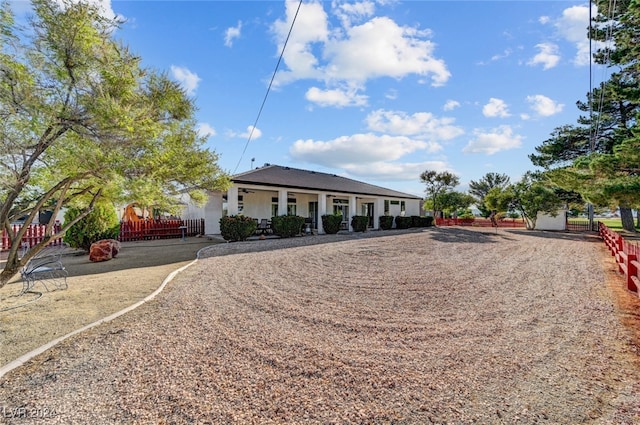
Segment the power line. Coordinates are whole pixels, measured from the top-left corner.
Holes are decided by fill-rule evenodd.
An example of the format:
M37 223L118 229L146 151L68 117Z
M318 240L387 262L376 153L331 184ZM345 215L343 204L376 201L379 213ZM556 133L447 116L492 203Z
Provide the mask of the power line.
M233 172L235 174L245 154L249 144L251 142L253 134L265 105L268 96L284 54L286 47L290 37L300 9L301 8L302 0L300 0L291 24L275 68L266 92L260 107L256 118L252 127L245 145L237 164Z

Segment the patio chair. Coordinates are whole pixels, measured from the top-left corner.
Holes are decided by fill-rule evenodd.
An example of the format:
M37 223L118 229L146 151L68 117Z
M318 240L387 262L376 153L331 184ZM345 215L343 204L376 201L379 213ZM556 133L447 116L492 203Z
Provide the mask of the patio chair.
M257 232L263 235L267 234L270 230L270 226L268 220L266 219L261 219L259 223L257 228Z
M68 273L62 261L62 254L67 245L60 246L52 246L44 248L28 261L21 271L23 286L20 296L32 290L39 281L48 292L50 287L57 289L65 289L68 287L67 282Z

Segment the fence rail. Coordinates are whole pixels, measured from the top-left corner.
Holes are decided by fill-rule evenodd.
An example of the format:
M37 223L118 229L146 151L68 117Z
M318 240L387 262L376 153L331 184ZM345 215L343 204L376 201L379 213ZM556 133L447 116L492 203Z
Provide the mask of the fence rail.
M599 223L599 232L611 254L615 259L618 266L619 270L624 276L627 289L634 292L640 296L640 245L626 240L618 233L610 230L606 225Z
M566 226L568 231L595 231L595 232L599 231L599 221L592 221L592 227L589 226L589 221L580 219L568 219Z
M201 235L205 235L204 219L196 219L192 220L148 220L137 222L120 222L120 233L118 237L119 241L130 241L154 239L162 239ZM30 248L42 241L44 239L46 226L37 224L30 225L22 239L22 243ZM0 250L9 250L11 247L11 238L7 231L3 229L1 241ZM15 235L23 226L22 225L12 225L12 233ZM52 241L49 245L63 245L62 237ZM57 223L54 226L54 233L60 232L61 224Z
M46 225L30 225L22 239L21 244L30 248L41 242L45 236ZM9 250L11 247L11 241L12 239L6 229L3 229L2 232L0 250ZM23 226L18 224L11 225L11 231L14 236ZM49 244L51 246L59 246L63 243L62 238L53 239ZM55 223L53 226L53 232L54 234L60 231L61 227L60 223Z
M119 240L122 241L130 241L156 239L179 238L177 237L188 236L205 235L204 219L197 219L193 220L147 220L136 222L121 222Z

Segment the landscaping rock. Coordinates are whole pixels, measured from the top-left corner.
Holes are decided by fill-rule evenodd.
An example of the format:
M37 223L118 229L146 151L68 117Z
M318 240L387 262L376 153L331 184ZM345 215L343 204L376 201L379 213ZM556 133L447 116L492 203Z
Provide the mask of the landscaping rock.
M114 239L106 239L95 242L91 245L89 259L93 262L98 262L107 261L111 259L116 257L120 249L120 242Z

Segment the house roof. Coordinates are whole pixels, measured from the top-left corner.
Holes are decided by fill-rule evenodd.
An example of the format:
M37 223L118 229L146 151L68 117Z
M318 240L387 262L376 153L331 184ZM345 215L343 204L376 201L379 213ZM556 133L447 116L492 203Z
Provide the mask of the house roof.
M235 185L248 184L262 186L280 187L294 189L314 190L338 193L380 196L393 198L416 199L422 199L417 196L381 187L331 174L275 165L267 165L247 172L234 175L231 180Z

